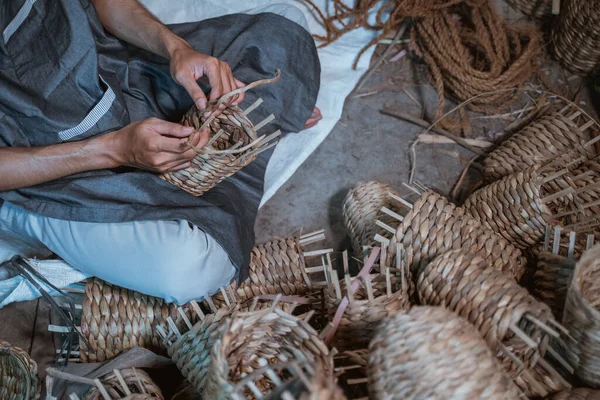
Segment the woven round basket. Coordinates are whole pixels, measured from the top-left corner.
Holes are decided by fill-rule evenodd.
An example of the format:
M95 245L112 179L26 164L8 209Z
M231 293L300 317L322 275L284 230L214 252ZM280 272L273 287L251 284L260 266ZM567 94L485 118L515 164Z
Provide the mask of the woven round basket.
M488 347L475 328L465 320L440 307L413 307L409 313L394 315L383 323L369 346L369 389L371 398L415 400L420 399L515 399L519 398L519 391L502 369Z
M554 55L563 67L573 73L581 75L587 75L595 69L600 61L600 3L596 0L562 0L560 4L560 12L558 20L553 26L551 43Z
M391 240L387 253L393 257L397 252L397 245L402 247L406 264L410 273L414 273L420 265L428 262L437 255L452 249L463 248L488 260L495 269L502 271L518 280L525 273L526 260L521 251L497 234L483 226L460 208L451 203L444 197L428 189L414 204L413 208L406 216L398 228L395 238Z
M533 294L540 300L549 306L553 314L558 321L562 321L562 317L569 285L575 266L575 261L562 256L553 254L549 252L543 252L538 255L537 267L534 274L533 283Z
M388 233L386 229L377 224L377 220L394 228L398 225L399 221L392 216L382 211L384 207L393 213L401 215L405 214L404 210L390 195L400 197L392 188L390 185L375 181L370 181L366 182L360 182L355 186L350 189L343 202L342 213L346 231L351 240L354 253L358 255L364 255L365 248L369 249L379 243L374 239L377 234L385 237Z
M256 159L260 151L272 146L275 142L271 141L279 134L274 134L259 140L254 126L242 109L235 105L228 105L219 116L213 119L209 125L211 139L205 147L198 150L198 155L191 161L191 166L183 170L161 174L158 176L195 196L199 196ZM206 121L205 113L214 111L216 105L200 110L194 106L185 114L180 123L185 126L191 126L198 130Z
M600 400L600 391L586 388L579 388L568 391L561 392L549 397L549 400Z
M539 20L551 14L552 4L552 0L507 0L507 3L516 9L536 20Z
M532 317L544 324L554 321L549 307L535 299L513 279L489 266L488 262L480 256L473 255L461 250L451 250L437 257L421 269L417 277L417 292L421 304L445 307L466 319L474 325L491 348L496 351L502 349L503 343L521 332L524 339L536 343L526 352L522 352L520 360L525 367L534 366L546 350L549 338L545 330L533 322Z
M40 385L37 373L37 364L25 351L6 342L0 340L0 399L5 400L31 400L40 398Z
M373 336L380 323L390 315L399 312L408 311L411 305L406 292L394 286L388 295L385 275L379 274L372 274L367 281L371 283L371 300L369 297L365 280L358 290L348 293L348 283L350 279L339 281L341 297L337 297L336 290L326 291L324 295L326 309L330 319L333 320L344 297L348 296L349 302L342 315L331 343L327 343L339 349L354 349L366 347Z
M328 348L319 337L318 333L306 322L279 309L273 308L247 313L239 313L222 323L215 334L216 340L212 346L206 374L206 384L202 391L203 398L218 399L240 398L255 399L258 393L266 394L290 379L286 370L275 378L272 374L278 364L287 363L293 360L308 364L314 369L330 375L333 367ZM250 375L250 379L243 380Z
M183 328L185 323L179 314L175 304L168 304L162 299L149 296L108 283L97 278L92 278L86 285L82 308L81 332L90 345L90 350L84 342L80 340L80 355L82 362L100 362L114 357L124 351L137 346L146 348L160 354L166 355L166 349L157 331L159 325L167 330L167 318L171 317L179 328ZM197 316L193 312L189 317L192 322L197 321Z
M511 136L485 158L483 162L485 179L489 182L494 181L523 170L536 164L547 160L562 156L575 150L573 157L580 155L589 156L584 146L591 138L588 131L582 131L570 118L557 112L549 115L544 115L520 131Z
M142 370L136 369L125 369L118 371L129 393L125 389L119 380L119 378L114 371L100 378L100 381L112 399L143 400L163 400L164 398L160 389L152 380L148 374ZM92 387L89 392L85 395L84 400L104 400L103 396L100 392L97 387Z
M568 330L572 339L567 341L566 358L575 367L575 373L580 380L588 386L600 388L600 289L598 285L600 281L600 246L596 246L585 252L575 268L568 292L563 317L563 324Z

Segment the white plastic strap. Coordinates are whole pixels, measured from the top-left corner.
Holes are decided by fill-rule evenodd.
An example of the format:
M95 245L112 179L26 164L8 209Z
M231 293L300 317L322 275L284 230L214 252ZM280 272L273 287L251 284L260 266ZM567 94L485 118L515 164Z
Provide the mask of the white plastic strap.
M6 27L3 32L3 37L5 45L11 37L22 24L25 20L31 11L32 7L36 0L25 0L25 1L21 8L17 14L11 22Z

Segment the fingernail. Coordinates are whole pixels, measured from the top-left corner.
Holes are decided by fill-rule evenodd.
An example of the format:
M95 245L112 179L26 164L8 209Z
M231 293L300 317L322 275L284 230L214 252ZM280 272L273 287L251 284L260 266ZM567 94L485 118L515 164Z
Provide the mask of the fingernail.
M205 112L204 114L204 118L206 118L210 117L211 113L212 112Z
M200 109L204 109L206 106L206 101L204 99L200 99L196 101L196 106Z
M191 134L194 130L194 128L192 127L187 127L187 126L183 128L185 134L186 133Z

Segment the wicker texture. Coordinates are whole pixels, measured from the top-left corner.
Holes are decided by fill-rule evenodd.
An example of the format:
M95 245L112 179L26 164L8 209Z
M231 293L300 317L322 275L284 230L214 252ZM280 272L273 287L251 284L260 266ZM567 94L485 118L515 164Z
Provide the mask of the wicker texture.
M562 321L562 317L569 285L575 266L575 262L565 257L547 252L543 252L538 255L537 267L534 274L533 283L533 294L539 299L549 306L553 314L558 321Z
M552 37L553 51L555 56L564 68L575 74L586 75L594 70L600 61L600 2L596 0L562 0L560 4L560 12L558 20L553 26Z
M369 389L371 398L415 400L428 399L450 400L467 399L517 399L520 393L499 365L488 347L473 326L463 319L442 308L436 307L413 307L409 313L396 315L386 320L381 326L369 347Z
M568 329L573 340L569 340L566 352L567 360L575 367L575 373L586 386L600 388L600 286L600 246L596 246L590 250L586 251L576 266L568 291L562 324Z
M374 239L376 234L378 234L385 237L388 233L385 229L377 225L376 222L378 220L390 226L394 227L398 225L398 221L392 217L380 211L384 206L396 213L402 215L401 211L394 200L390 198L389 193L393 194L400 197L389 185L375 181L369 181L367 182L359 182L357 185L350 189L343 202L342 213L346 231L351 240L353 249L355 254L363 254L364 247L371 247L378 244Z
M579 154L587 155L583 146L591 139L589 133L582 132L576 124L569 118L559 113L555 113L548 115L544 115L520 131L511 136L484 159L484 177L491 182L521 171L538 163L561 156L574 150Z
M507 0L507 3L516 9L536 20L539 20L551 14L552 2L551 0Z
M373 336L380 323L389 316L398 312L408 311L410 304L407 293L401 290L396 290L388 296L385 275L375 274L370 278L373 298L369 301L365 285L361 285L355 292L349 295L346 280L340 281L341 297L347 296L351 299L342 316L331 345L339 349L353 349L366 347ZM334 317L342 300L336 297L334 292L325 291L325 305L331 321Z
M251 374L260 368L261 359L272 365L295 359L308 362L315 369L319 369L328 374L332 372L332 361L327 347L319 337L317 332L304 321L276 308L237 314L220 325L216 334L217 339L212 347L206 378L206 385L203 392L205 398L215 399L244 398L255 399L251 392L244 392L237 385L245 374ZM275 388L274 383L264 375L253 380L257 389L265 395ZM281 380L286 381L285 377L281 375Z
M533 298L526 290L508 276L490 267L486 260L460 250L452 250L437 257L421 269L417 279L417 291L421 304L443 306L465 318L475 326L491 348L498 351L502 343L513 337L512 326L517 326L536 343L537 347L521 354L521 360L526 367L535 365L540 355L544 355L549 337L544 331L524 318L525 314L532 316L546 324L552 317L549 307Z
M168 316L172 318L180 329L186 325L178 313L176 304L167 304L164 300L143 294L107 283L97 278L92 278L86 285L82 308L81 332L92 348L88 349L84 342L80 341L81 351L80 357L83 362L100 362L114 357L125 350L138 346L146 348L160 354L166 354L166 349L161 340L156 328L160 326L166 329Z
M344 388L349 398L353 399L364 398L368 397L368 364L369 352L367 348L364 349L346 350L339 353L334 356L335 370L339 385Z
M129 396L120 383L116 374L112 372L100 378L100 380L107 392L111 397L111 399L144 400L163 400L164 398L160 389L152 380L148 374L142 370L136 369L125 369L119 371L130 392ZM103 396L96 387L92 387L89 392L85 395L84 400L104 400Z
M549 397L549 400L600 400L600 391L586 388L579 388L568 391L561 392Z
M5 400L23 400L38 399L40 396L39 380L37 374L37 364L26 352L19 348L13 346L6 342L0 340L0 399Z
M506 240L490 230L485 228L473 218L465 213L463 209L455 206L444 197L432 191L428 190L414 203L413 208L406 216L398 228L396 238L392 240L387 254L396 255L396 246L400 245L405 251L405 261L413 274L418 269L420 265L426 263L439 254L451 249L464 248L490 261L492 267L506 273L516 279L520 279L525 270L526 261L520 251Z
M309 378L295 379L270 393L264 400L347 400L342 389L336 384L333 377L329 374L318 371Z
M162 174L158 176L195 196L199 196L256 159L256 155L248 155L254 149L251 147L239 153L229 154L224 153L239 142L242 149L248 146L256 136L254 126L240 107L233 105L228 105L209 125L211 139L222 129L225 133L211 144L202 149L192 161L191 166L183 170ZM198 110L194 105L182 118L181 124L199 129L205 121L204 113L213 110L209 109ZM261 143L258 147L268 143Z

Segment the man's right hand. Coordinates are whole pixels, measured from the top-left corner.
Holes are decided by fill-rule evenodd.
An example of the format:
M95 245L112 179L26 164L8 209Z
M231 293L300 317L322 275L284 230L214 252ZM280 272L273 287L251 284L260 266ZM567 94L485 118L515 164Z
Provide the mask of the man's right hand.
M195 132L193 127L188 127L154 118L132 123L117 131L110 133L111 151L117 164L130 166L150 171L164 173L184 169L190 166L190 161L198 154L187 144L189 135L194 133L192 142L196 148L205 146L209 139L208 132Z

